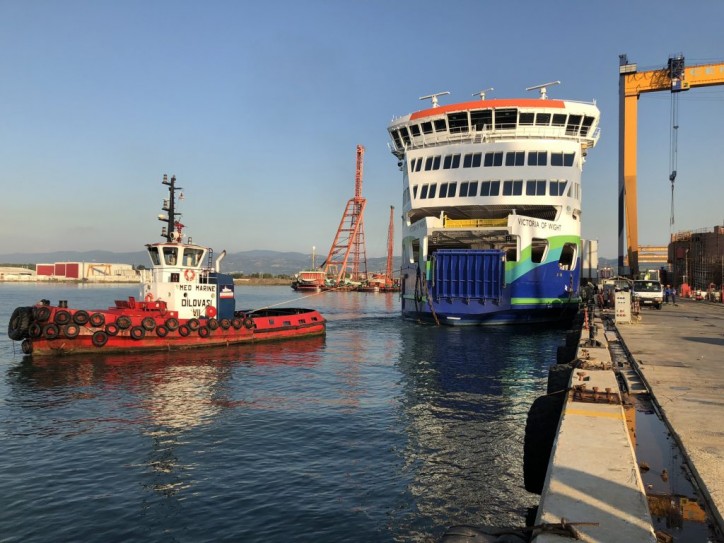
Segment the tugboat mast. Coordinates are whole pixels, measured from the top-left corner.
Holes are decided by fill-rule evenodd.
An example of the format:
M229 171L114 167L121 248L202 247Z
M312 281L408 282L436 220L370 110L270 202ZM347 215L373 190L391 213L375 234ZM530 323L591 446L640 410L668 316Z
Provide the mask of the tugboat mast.
M175 219L182 214L175 211L175 190L182 190L182 188L175 185L176 177L172 176L169 181L167 174L164 174L162 184L168 185L169 189L169 196L168 200L164 201L163 210L168 212L168 216L160 215L159 218L162 222L166 222L166 226L162 230L161 237L165 238L167 242L173 242L177 240L174 234L177 226L180 239L182 225Z

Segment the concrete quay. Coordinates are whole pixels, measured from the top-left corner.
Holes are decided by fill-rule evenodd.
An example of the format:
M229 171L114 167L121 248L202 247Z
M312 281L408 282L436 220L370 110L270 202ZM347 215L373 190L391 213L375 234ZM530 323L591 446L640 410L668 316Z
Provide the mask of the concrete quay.
M632 324L620 324L616 327L641 376L687 460L697 484L711 509L711 514L721 531L724 527L724 304L681 299L674 304L664 305L661 310L641 310L640 320L634 320Z

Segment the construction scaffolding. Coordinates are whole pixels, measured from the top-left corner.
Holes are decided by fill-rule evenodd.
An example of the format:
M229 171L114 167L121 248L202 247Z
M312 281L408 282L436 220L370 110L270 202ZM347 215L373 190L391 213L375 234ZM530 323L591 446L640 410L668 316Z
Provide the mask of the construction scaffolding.
M721 291L724 272L724 225L702 230L680 232L672 234L669 246L669 260L672 266L673 278L673 285L687 285L694 290L706 290L712 286Z

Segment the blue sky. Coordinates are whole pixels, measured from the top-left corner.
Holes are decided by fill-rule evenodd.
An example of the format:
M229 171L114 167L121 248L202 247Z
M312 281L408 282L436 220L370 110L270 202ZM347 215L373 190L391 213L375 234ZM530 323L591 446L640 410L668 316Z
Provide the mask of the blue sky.
M624 53L643 70L664 66L671 55L683 53L688 65L724 61L724 2L622 1L595 2L377 1L310 0L269 2L132 0L0 0L0 253L63 250L134 251L159 238L161 223L156 220L164 193L162 174L175 174L184 190L183 220L195 242L234 252L255 249L326 253L331 246L348 199L354 195L355 146L365 145L363 195L368 199L365 221L367 256L385 256L390 204L401 210L401 175L388 148L386 127L392 118L427 106L417 98L434 92L451 91L440 103L469 100L474 92L493 86L492 98L526 97L525 87L559 79L563 84L550 88L550 97L597 102L602 112L601 138L584 168L583 236L600 240L600 256L614 258L617 253L618 115L618 55ZM679 99L678 172L675 194L675 231L710 227L724 222L724 192L721 187L724 152L724 86L682 92ZM669 167L670 93L645 94L639 102L639 243L666 244L671 230ZM400 223L397 219L395 253L399 254Z

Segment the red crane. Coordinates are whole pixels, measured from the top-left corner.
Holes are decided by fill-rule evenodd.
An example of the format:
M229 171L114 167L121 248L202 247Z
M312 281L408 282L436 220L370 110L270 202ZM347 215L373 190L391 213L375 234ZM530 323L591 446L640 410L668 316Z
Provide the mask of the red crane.
M390 206L390 218L388 232L387 257L385 283L385 287L392 287L394 283L393 278L393 273L392 269L393 265L393 255L394 233L394 206Z
M347 281L358 282L367 278L367 265L363 221L366 199L362 197L363 160L365 148L361 145L357 145L356 157L355 194L348 202L344 212L333 243L324 265L324 270L327 277L332 279L336 285L340 285ZM363 266L364 272L359 268Z

